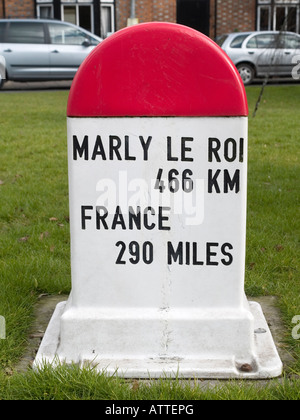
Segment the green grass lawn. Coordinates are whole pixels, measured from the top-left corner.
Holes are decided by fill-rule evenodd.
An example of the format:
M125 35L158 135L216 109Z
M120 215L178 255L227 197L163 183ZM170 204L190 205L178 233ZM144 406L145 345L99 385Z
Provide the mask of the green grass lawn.
M88 369L81 371L75 367L55 370L47 369L40 373L29 370L25 374L14 373L14 367L24 351L28 333L33 317L33 307L39 295L45 293L53 294L68 293L71 286L70 269L66 124L66 107L68 92L46 92L0 93L0 271L0 315L6 319L6 339L0 341L0 399L233 399L300 399L300 340L292 339L292 318L300 313L299 240L299 180L300 176L299 161L300 120L299 116L300 94L300 85L286 86L267 86L256 117L251 117L259 91L259 87L248 87L247 92L250 110L249 125L249 165L246 275L246 293L251 296L268 295L278 296L281 313L286 329L286 342L288 349L295 357L294 365L285 370L283 381L270 380L267 385L258 391L254 384L237 381L222 383L216 388L204 391L199 384L166 380L155 381L151 386L142 382L133 382L98 374Z

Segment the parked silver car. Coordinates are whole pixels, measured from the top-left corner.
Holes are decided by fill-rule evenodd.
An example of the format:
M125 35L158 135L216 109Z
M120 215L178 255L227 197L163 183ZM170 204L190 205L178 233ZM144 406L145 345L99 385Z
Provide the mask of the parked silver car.
M72 79L83 60L102 39L84 29L69 23L60 21L41 19L37 20L33 19L4 19L0 21L0 55L2 59L2 69L0 79L0 86L3 81L3 76L8 80L21 81L52 80L65 80ZM3 74L3 68L5 62L5 74Z
M262 32L256 32L234 33L220 37L217 42L231 59L237 68L245 85L250 85L255 77L263 77L267 75L272 76L285 76L292 77L292 71L296 61L293 62L293 57L300 54L300 35L290 32L264 31Z

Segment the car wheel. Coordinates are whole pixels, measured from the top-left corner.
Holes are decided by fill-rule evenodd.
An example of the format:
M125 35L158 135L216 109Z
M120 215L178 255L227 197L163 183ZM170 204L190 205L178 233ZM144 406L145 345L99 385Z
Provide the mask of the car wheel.
M248 85L252 83L254 78L255 73L253 68L251 65L244 63L237 65L237 68L244 84L244 85Z

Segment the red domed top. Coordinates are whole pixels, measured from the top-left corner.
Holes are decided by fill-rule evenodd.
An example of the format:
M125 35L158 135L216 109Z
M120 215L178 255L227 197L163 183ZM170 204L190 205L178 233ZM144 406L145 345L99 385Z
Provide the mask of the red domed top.
M82 63L75 77L70 90L67 112L68 117L108 117L141 116L153 117L162 116L248 116L248 106L244 86L237 70L223 50L210 39L196 30L178 24L166 23L145 23L120 30L99 44Z

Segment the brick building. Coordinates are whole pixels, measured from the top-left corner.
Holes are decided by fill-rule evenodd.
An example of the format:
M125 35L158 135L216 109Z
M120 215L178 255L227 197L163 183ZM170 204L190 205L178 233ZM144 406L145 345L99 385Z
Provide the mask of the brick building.
M50 17L75 23L105 38L110 33L127 26L129 18L136 18L138 22L161 21L178 22L194 28L208 35L212 38L227 32L248 30L285 29L300 33L300 0L22 0L0 0L0 17Z

